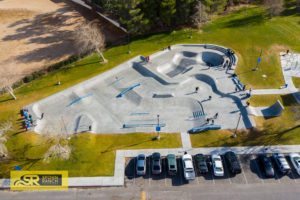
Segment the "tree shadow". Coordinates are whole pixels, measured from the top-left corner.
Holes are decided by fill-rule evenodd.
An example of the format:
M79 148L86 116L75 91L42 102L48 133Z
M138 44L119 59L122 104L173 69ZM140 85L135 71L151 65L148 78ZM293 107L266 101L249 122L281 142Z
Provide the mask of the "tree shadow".
M297 9L295 1L291 0L286 0L284 6L284 11L280 14L283 16L289 16L293 15L300 16L300 10L299 6Z
M112 25L107 22L103 22L103 19L99 19L99 15L84 7L69 1L63 0L64 4L58 9L52 12L35 15L32 19L23 19L8 25L8 28L12 28L16 29L14 33L2 38L3 41L12 41L25 40L26 44L38 46L36 48L29 51L25 51L22 55L18 55L13 59L21 63L39 62L44 61L44 62L61 60L67 56L73 55L78 53L74 43L74 27L81 24L79 23L83 16L87 21L98 19L96 22L100 29L102 29L109 40L114 34L114 40L117 34L121 34L116 27L108 28L107 27ZM55 3L60 3L62 1L50 0ZM10 57L6 60L12 59Z
M266 18L264 13L256 13L256 14L251 16L247 16L242 18L231 20L227 22L224 23L223 26L229 28L241 27L246 26L251 26L258 25L264 23Z
M297 103L293 95L294 94L284 94L286 95L281 95L282 101L284 106L291 106L295 104L297 104Z

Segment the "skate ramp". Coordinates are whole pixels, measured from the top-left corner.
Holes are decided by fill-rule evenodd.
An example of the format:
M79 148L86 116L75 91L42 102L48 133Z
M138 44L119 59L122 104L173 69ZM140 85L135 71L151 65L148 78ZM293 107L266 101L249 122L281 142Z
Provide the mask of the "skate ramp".
M222 55L215 52L211 52L207 51L208 52L202 52L202 61L207 65L213 67L222 65L224 61L224 57Z
M193 68L192 66L195 65L204 65L212 67L221 66L224 62L224 55L218 53L213 51L208 51L196 53L197 52L187 51L183 51L175 54L170 62L162 64L157 68L157 71L168 76L168 77L173 78L181 74L185 73Z
M276 117L281 115L284 109L284 107L278 99L272 106L268 107L255 107L249 106L247 109L248 113L251 115L267 117Z

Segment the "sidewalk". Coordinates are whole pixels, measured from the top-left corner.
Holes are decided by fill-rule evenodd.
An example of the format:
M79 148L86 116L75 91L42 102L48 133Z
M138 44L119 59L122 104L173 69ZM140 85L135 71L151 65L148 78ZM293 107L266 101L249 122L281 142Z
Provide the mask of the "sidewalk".
M287 85L287 87L286 88L270 89L262 89L252 90L252 95L259 95L278 94L289 94L293 93L294 96L297 102L300 103L300 95L298 95L299 89L297 89L294 85L292 78L293 76L294 75L290 73L290 71L285 70L288 68L287 63L287 59L285 55L285 53L280 53L281 67L284 80Z
M149 157L153 152L160 152L162 156L166 156L168 154L174 154L180 157L186 150L189 154L194 155L200 153L207 155L216 154L223 154L228 151L232 151L238 154L248 154L271 153L275 153L279 152L281 153L300 152L300 145L282 145L278 146L255 146L233 147L213 147L195 148L187 149L183 148L165 149L152 149L130 150L117 150L116 154L115 165L114 176L110 177L77 177L69 178L69 187L81 187L104 186L124 186L125 157L135 157L139 154L144 154ZM9 179L0 179L0 188L9 188L10 183Z

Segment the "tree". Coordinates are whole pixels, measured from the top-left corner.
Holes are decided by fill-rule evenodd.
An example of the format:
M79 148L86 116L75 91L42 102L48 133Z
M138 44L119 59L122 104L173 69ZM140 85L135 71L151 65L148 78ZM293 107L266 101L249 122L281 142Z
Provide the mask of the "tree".
M176 15L175 13L176 24L185 24L189 22L191 18L193 5L195 2L195 0L176 0Z
M300 0L296 0L296 6L299 10L300 8Z
M210 13L217 13L224 10L225 7L227 3L227 0L213 0L210 11L212 12Z
M205 22L208 21L209 17L207 13L206 12L206 8L204 4L199 0L196 5L196 11L192 17L192 18L197 24L199 32L200 30L200 25Z
M17 99L15 95L14 94L14 90L12 86L14 82L13 83L15 74L16 76L16 71L14 67L17 66L13 63L9 63L11 64L2 65L6 67L1 68L0 86L3 87L1 89L5 91L5 92L9 92L15 100Z
M75 33L75 43L80 53L84 53L88 51L95 50L103 60L105 63L106 61L102 53L105 48L105 37L99 29L97 25L97 24L92 21L93 22L85 23L82 25L77 27Z
M161 0L159 12L159 16L161 21L163 24L163 25L170 26L172 25L172 19L174 19L174 15L176 12L176 0Z
M284 0L265 0L264 6L267 8L271 19L274 16L276 16L280 14L283 8L283 6Z

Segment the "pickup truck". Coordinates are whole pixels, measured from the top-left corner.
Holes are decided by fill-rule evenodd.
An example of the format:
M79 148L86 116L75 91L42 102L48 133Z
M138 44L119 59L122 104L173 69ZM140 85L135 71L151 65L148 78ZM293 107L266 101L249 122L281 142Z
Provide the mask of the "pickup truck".
M182 161L183 167L184 178L187 180L194 180L195 178L195 173L192 160L192 156L188 154L184 154L182 157Z

